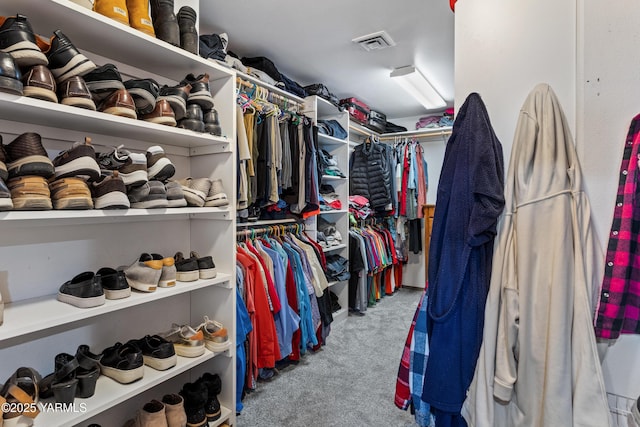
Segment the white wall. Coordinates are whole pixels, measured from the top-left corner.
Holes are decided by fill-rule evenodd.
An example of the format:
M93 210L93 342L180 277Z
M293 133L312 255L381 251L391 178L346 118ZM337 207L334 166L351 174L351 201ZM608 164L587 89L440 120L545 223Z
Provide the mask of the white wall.
M575 1L532 0L517 2L505 0L467 0L456 4L456 69L456 106L460 105L471 91L479 92L486 104L495 130L505 149L505 168L508 163L518 112L528 92L539 82L550 83L560 99L574 135L584 174L593 210L593 215L604 252L612 216L612 209L617 187L616 183L624 139L631 119L637 112L637 94L640 89L640 57L632 53L640 34L636 24L640 18L640 11L634 1L579 0ZM640 336L625 336L609 350L604 362L604 370L608 391L634 398L640 393Z
M610 230L620 165L625 138L632 118L640 112L637 93L640 89L640 57L634 53L640 33L637 23L640 19L640 12L635 1L623 0L612 2L605 0L579 0L578 24L587 31L579 31L579 50L584 52L578 64L578 102L583 114L579 114L577 146L590 196L595 222L604 250ZM624 335L609 350L605 358L603 367L608 390L621 396L636 397L640 394L640 335Z

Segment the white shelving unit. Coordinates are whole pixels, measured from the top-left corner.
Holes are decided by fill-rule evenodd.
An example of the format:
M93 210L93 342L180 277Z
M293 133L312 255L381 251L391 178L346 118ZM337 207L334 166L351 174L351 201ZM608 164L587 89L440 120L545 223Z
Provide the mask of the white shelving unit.
M348 178L349 170L349 137L342 139L327 135L318 133L319 149L323 149L336 159L339 169L346 177L325 175L321 176L321 184L331 185L339 196L342 208L338 210L322 211L320 216L325 220L336 224L336 228L341 234L343 243L329 248L323 248L324 253L336 253L349 259L348 242L348 204L349 182ZM325 99L314 95L305 98L305 113L314 120L336 120L348 134L349 130L349 117L348 112L342 111ZM345 320L348 315L348 282L336 282L331 287L331 291L337 295L339 304L344 308L333 314L334 320ZM310 228L316 228L317 219L314 218L307 222Z
M23 132L39 132L51 159L74 142L90 135L97 152L122 144L133 151L143 152L151 145L161 145L176 167L175 178L202 177L221 179L230 200L229 208L193 208L17 212L0 212L0 258L0 291L5 302L4 322L0 327L0 379L8 378L19 366L31 366L44 376L53 371L53 360L57 353L75 353L78 345L87 344L95 354L112 345L169 329L172 323L199 326L204 315L222 322L228 330L230 339L235 340L235 252L227 249L235 243L236 168L235 157L235 72L227 68L153 38L67 0L4 0L0 5L2 16L26 15L35 32L47 37L58 28L87 56L99 66L109 62L117 66L124 78L153 78L161 84L173 85L190 73L210 75L210 87L223 132L222 138L24 97L0 94L0 132L6 144ZM201 357L191 359L179 357L177 366L164 372L145 367L144 379L124 386L106 377L99 378L94 397L75 400L86 404L86 410L75 412L43 412L34 421L34 427L81 426L96 423L106 426L121 425L149 400L162 398L165 393L177 393L185 382L194 381L205 372L218 373L222 380L222 393L218 396L223 406L221 420L209 425L235 424L235 346L221 355L207 352ZM214 257L218 273L215 279L183 283L147 294L135 292L128 299L108 300L103 306L81 309L56 301L59 286L81 272L128 265L146 251L171 256L180 250L187 256L191 250ZM199 2L194 0L188 4L198 11Z

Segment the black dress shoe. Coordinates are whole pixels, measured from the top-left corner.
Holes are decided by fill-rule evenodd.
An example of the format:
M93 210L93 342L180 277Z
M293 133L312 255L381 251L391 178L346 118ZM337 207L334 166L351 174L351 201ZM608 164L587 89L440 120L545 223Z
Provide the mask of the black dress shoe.
M178 127L192 130L198 132L203 133L205 130L205 125L203 119L203 114L202 110L200 106L196 104L187 105L186 115L183 119L178 122Z
M0 50L7 53L11 54L18 66L23 67L27 67L35 65L48 65L47 57L42 52L37 43L35 34L26 16L18 14L17 16L4 18L0 16Z
M203 111L212 109L214 106L213 98L210 91L209 82L209 74L205 73L196 77L192 74L187 75L181 83L184 84L189 84L191 87L188 98L187 104L196 104L200 105Z
M218 117L218 112L214 109L205 112L204 114L205 132L209 133L216 136L221 136L222 132Z
M21 81L22 75L13 58L10 54L0 51L0 91L3 92L19 95L23 95L23 85Z
M191 85L185 82L179 84L174 86L163 86L159 91L158 99L164 99L168 101L174 112L176 120L179 120L185 117L187 102L191 89Z

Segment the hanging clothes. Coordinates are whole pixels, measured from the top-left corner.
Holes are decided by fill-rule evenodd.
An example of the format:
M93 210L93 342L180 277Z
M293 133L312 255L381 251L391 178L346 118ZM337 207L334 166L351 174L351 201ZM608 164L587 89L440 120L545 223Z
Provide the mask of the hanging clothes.
M640 211L635 200L640 189L637 184L640 168L637 161L640 155L640 114L632 120L626 139L620 171L619 184L606 257L604 278L600 292L594 292L597 309L595 325L596 336L605 339L616 339L622 334L640 334L640 272L637 268L640 263L640 255L635 248L640 238Z
M465 426L460 410L473 375L482 337L485 301L488 292L494 241L498 218L504 207L504 177L502 148L491 126L487 111L479 95L474 93L467 97L456 118L452 135L447 144L443 166L439 181L429 256L428 277L427 328L430 352L426 370L422 400L430 404L436 416L436 426Z
M518 120L506 183L506 210L501 222L485 316L484 339L473 380L463 408L463 415L471 427L546 426L578 427L610 425L605 389L593 331L591 293L600 280L599 263L593 261L598 247L590 217L590 206L583 187L581 169L566 119L556 96L549 85L541 84L534 88L525 101Z

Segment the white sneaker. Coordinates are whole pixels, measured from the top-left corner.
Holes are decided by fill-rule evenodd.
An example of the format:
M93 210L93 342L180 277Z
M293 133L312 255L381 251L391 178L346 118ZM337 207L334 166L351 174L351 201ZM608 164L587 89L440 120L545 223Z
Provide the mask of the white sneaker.
M205 206L209 207L224 206L228 205L229 203L228 199L223 187L221 178L211 181L211 186L205 201Z
M204 316L204 322L198 327L198 331L202 331L204 338L206 348L213 352L221 352L230 348L232 343L228 336L227 330L221 323L214 320L210 320L207 316Z

